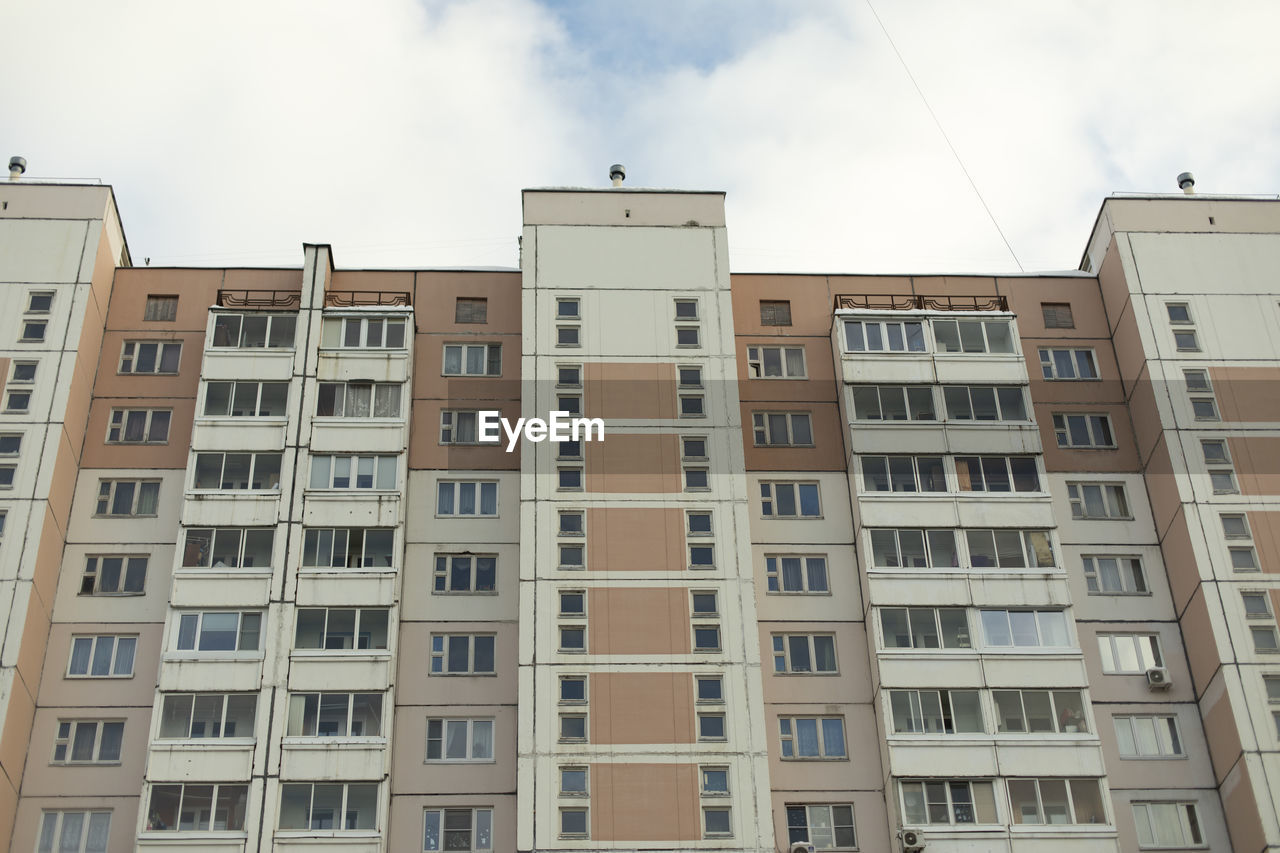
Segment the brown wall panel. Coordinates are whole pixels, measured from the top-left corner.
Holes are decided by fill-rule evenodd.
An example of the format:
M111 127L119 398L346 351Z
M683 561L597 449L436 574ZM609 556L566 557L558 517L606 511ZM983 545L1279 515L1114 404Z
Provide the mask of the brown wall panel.
M682 491L679 436L672 434L647 433L639 434L607 433L603 442L584 443L586 482L586 491L596 493L678 493Z
M1123 405L1088 404L1084 405L1036 404L1033 409L1040 429L1046 470L1053 472L1136 473L1141 471L1128 412ZM1116 449L1083 449L1061 448L1057 445L1052 414L1109 414L1111 428Z
M1221 667L1221 660L1202 585L1194 592L1179 620L1196 696L1201 696Z
M412 397L416 399L436 399L455 402L457 408L480 408L476 402L519 401L521 395L520 334L489 333L474 337L454 335L417 335L414 340L413 388ZM444 345L453 343L496 343L502 345L502 372L500 376L442 376Z
M590 675L589 692L590 704L589 740L594 744L674 744L693 743L695 739L694 720L693 676L686 672L595 672Z
M81 465L90 468L126 468L185 469L188 459L196 402L194 397L162 399L152 398L145 400L96 397L91 408ZM117 408L152 408L172 410L169 438L165 444L106 444L112 410Z
M587 569L595 571L679 571L687 568L687 556L685 552L685 515L679 508L615 508L590 508L587 513Z
M94 396L128 398L195 398L198 389L205 338L204 330L181 332L139 330L134 327L126 330L109 331L104 336L100 363L94 390ZM182 349L178 374L120 374L119 368L123 344L127 341L182 341Z
M335 270L330 275L327 291L351 291L363 293L405 293L412 301L414 294L414 272L405 270Z
M802 335L827 337L830 332L832 320L832 296L828 277L817 275L789 275L733 274L731 278L731 291L735 331L737 335L792 337ZM761 321L760 300L784 300L790 302L792 324L788 326L762 326ZM742 349L743 343L739 340L738 345Z
M744 402L761 401L805 402L813 401L837 403L841 384L837 381L830 337L788 337L784 340L757 336L737 338L735 343L739 399ZM803 347L806 378L771 378L755 377L749 373L748 347L769 346Z
M1245 437L1238 436L1227 439L1241 494L1275 496L1280 494L1280 437L1263 436Z
M1280 512L1272 511L1251 511L1246 514L1261 571L1269 573L1280 573Z
M1212 684L1200 703L1207 743L1217 782L1221 784L1223 780L1240 759L1242 746L1230 697L1221 678Z
M1233 850L1237 853L1250 853L1267 849L1267 839L1258 808L1257 794L1252 783L1249 764L1242 762L1235 767L1228 780L1221 785L1221 791L1226 822Z
M224 274L222 287L226 289L294 291L301 291L303 282L303 273L301 268L291 269L271 269L235 268L222 270ZM180 301L180 312L182 306Z
M691 651L690 594L687 588L635 588L593 587L588 590L588 651L594 655L650 655L656 657L687 654Z
M1098 271L1098 281L1109 322L1113 331L1119 318L1129 304L1130 294L1124 272L1116 239L1112 237Z
M1152 383L1150 375L1150 363L1143 367L1130 399L1129 412L1141 462L1145 465L1149 460L1152 452L1159 442L1163 427L1156 401L1156 389Z
M1110 332L1100 292L1095 278L1069 277L1058 278L1042 277L1001 277L998 282L998 290L1007 297L1010 310L1017 315L1020 336L1051 340L1058 339L1053 345L1064 346L1073 344L1073 338L1107 338ZM1065 329L1045 327L1042 303L1069 304L1075 328Z
M1180 498L1165 437L1163 436L1153 451L1144 473L1147 491L1151 506L1157 536L1162 538L1164 533L1181 509Z
M675 364L661 362L625 363L587 362L584 366L584 413L589 417L603 417L607 423L614 419L669 419L677 417L677 373Z
M699 801L698 766L691 764L596 763L590 766L591 812L591 838L601 842L663 841L698 841L701 837L701 819Z
M843 423L837 404L833 402L802 404L755 404L745 403L741 404L745 465L748 471L847 471L843 440ZM757 412L771 413L784 412L809 412L814 444L810 447L755 446L752 416Z
M521 273L517 271L419 271L414 276L414 305L419 334L441 332L464 335L482 335L496 333L519 333L521 329ZM456 323L456 299L461 296L487 299L485 324Z
M129 330L140 338L154 333L165 338L176 332L203 332L207 329L209 308L216 304L218 290L225 287L232 289L257 289L254 285L224 285L224 271L219 269L128 268L118 270L107 316L107 328L114 330ZM149 295L179 297L175 321L144 321L146 300ZM301 272L293 272L300 279ZM107 358L104 367L111 362Z
M1130 393L1134 385L1138 380L1148 359L1133 311L1133 307L1131 303L1118 319L1113 340L1117 364L1126 393Z
M521 449L525 442L520 438L510 453L505 451L509 441L500 426L501 442L497 445L440 445L441 411L448 407L444 402L433 400L413 400L409 444L409 468L414 469L498 470L519 470ZM469 405L465 408L497 410L514 425L520 414L520 401L494 401L477 406Z
M1280 368L1225 367L1209 368L1210 380L1222 420L1228 422L1258 422L1269 423L1280 422Z
M1161 541L1161 555L1169 585L1175 612L1181 614L1199 587L1202 577L1196 558L1187 524L1187 518L1183 507L1179 506L1177 513Z

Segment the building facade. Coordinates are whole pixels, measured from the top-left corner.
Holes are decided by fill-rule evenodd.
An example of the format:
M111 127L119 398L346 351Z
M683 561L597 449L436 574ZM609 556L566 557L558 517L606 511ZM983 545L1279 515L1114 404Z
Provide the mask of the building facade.
M722 194L649 190L525 190L520 270L341 270L327 245L305 245L301 269L132 268L109 188L16 181L0 186L1 357L0 474L6 619L0 748L4 832L13 850L385 851L766 850L1092 851L1280 849L1280 653L1274 573L1280 572L1280 202L1218 197L1107 198L1078 271L1014 276L731 275ZM605 426L562 441L541 440L536 427L485 441L486 411L514 424L560 412Z

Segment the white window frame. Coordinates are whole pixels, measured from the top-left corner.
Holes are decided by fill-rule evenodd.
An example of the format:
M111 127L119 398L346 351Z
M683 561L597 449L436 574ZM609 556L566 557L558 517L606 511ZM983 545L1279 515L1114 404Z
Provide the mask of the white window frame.
M807 366L804 346L792 346L753 344L747 346L747 378L756 379L782 380L791 379L807 379ZM771 359L770 352L776 351L778 366L776 374L769 372L770 368L765 362ZM793 371L794 366L790 360L797 352L799 361L798 372Z
M827 554L779 554L765 554L767 591L771 594L794 595L831 595ZM799 561L800 588L787 588L787 575L783 561ZM821 580L820 585L814 585L817 579Z
M398 489L399 457L393 454L312 454L310 460L311 464L307 486L308 490L345 492L392 491ZM340 459L347 459L347 486L334 485L337 472L335 461ZM361 474L359 469L362 460L373 460L370 485L366 486L359 485ZM321 474L318 465L328 469L321 484L317 484L317 479ZM386 476L389 472L391 479L391 484L386 484Z
M443 344L441 376L463 376L477 378L496 378L502 376L502 344L494 342L475 343L458 342ZM476 372L468 370L468 357L470 352L477 349L482 350L482 371ZM458 367L454 372L449 370L449 353L450 349L457 349Z
M1134 518L1124 482L1115 482L1099 481L1095 482L1066 482L1068 501L1073 519L1082 520L1130 520ZM1093 515L1086 514L1090 503L1084 490L1098 488L1098 500L1107 514Z
M495 676L497 672L497 638L495 633L465 633L431 634L431 641L429 675L433 677L466 676ZM467 641L467 662L465 670L448 670L450 647L455 639ZM475 669L477 641L486 639L490 642L493 670L479 670Z
M1118 446L1109 415L1104 413L1054 413L1052 420L1057 446L1066 449L1114 449ZM1076 441L1078 430L1083 430L1085 441L1081 442Z
M773 633L771 638L774 675L839 675L839 665L836 638L835 633ZM831 669L818 669L818 642L826 642L830 643ZM793 656L795 649L792 643L797 641L804 644L809 663L807 667L798 668Z
M1196 803L1191 801L1178 801L1174 802L1131 802L1131 806L1140 850L1155 849L1184 849L1189 847L1203 848L1208 846L1197 809ZM1170 827L1175 825L1175 817L1181 838L1171 844L1156 843L1154 834L1150 830L1155 826ZM1151 839L1150 843L1144 843L1144 835ZM1166 813L1169 808L1173 810L1173 814ZM1165 814L1152 811L1158 809ZM1201 837L1196 839L1197 834Z
M226 740L232 739L250 741L254 740L257 715L258 693L236 692L227 693L205 692L170 692L162 694L160 716L162 721L157 725L155 739L160 740L196 740L203 741L207 739ZM195 722L195 708L197 698L215 696L221 700L221 710L215 732L203 732L198 736L192 735L192 728ZM228 717L229 705L232 697L251 697L252 709L248 732L231 735L225 734ZM165 709L171 700L177 701L183 698L190 700L183 735L175 737L164 736L164 721L170 714Z
M933 317L930 322L936 353L945 356L957 354L964 355L990 354L997 355L1017 354L1017 339L1009 319L988 319L972 317L948 318ZM977 325L981 329L983 348L979 350L966 348L964 335L961 331L962 324ZM956 339L961 348L957 350L944 348L938 336L938 329L945 324L956 324ZM1009 346L1009 350L993 349L993 340L990 334L991 328L1003 326L1005 338Z
M1041 571L1058 568L1057 551L1054 545L1052 531L1047 529L999 528L974 528L964 529L964 551L971 569L980 571L990 569L1002 571ZM991 566L977 566L974 559L975 551L973 537L990 533L995 555L995 564ZM1021 548L1022 566L1006 566L1001 563L1002 556L1013 556L1001 552L1002 546L1008 546L1007 537L1010 535L1017 535ZM1050 563L1041 563L1036 547L1036 538L1042 536L1051 558Z
M70 849L78 853L96 853L108 850L113 810L71 809L47 810L41 811L41 820L37 840L37 850L62 851ZM76 847L68 848L64 835L68 830L67 815L80 815ZM99 833L103 840L103 846L89 849L90 832L95 826L99 827Z
M169 443L170 431L172 427L172 409L134 409L114 408L110 411L106 443L111 444L149 444L164 445ZM143 415L143 438L139 440L128 439L124 437L130 417L137 414ZM157 415L162 415L163 429L163 437L156 437L152 434L157 428Z
M201 418L242 418L246 417L287 418L290 382L230 380L217 380L204 382L203 404ZM280 412L273 414L262 414L264 389L270 386L284 386L285 394L280 404ZM210 413L210 389L216 385L230 385L226 413ZM248 413L240 413L235 410L235 402L240 386L256 386L253 411Z
M991 454L973 455L964 454L953 457L957 473L956 491L961 494L1029 494L1042 493L1045 489L1045 479L1042 475L1039 463L1035 455L1018 454L1014 455L997 455ZM987 468L989 460L1002 460L1005 476L1010 489L1004 490L988 488L989 477ZM960 475L959 470L962 462L971 459L978 460L982 475L982 488L976 488L971 475L969 479L969 489L964 488L964 480ZM1035 487L1030 489L1018 489L1018 474L1013 470L1015 461L1029 462L1035 478ZM968 472L972 475L972 466Z
M1043 379L1050 381L1102 381L1095 350L1091 348L1051 348L1043 347L1038 350ZM1059 368L1063 366L1059 358L1058 353L1066 353L1066 363L1070 365L1072 376L1059 375ZM1081 376L1081 358L1085 358L1093 376Z
M947 421L953 423L1027 423L1029 419L1026 398L1022 387L1015 385L964 385L942 385L943 406ZM995 418L978 418L974 399L974 392L991 392L991 405L996 414ZM952 410L952 397L957 396L963 391L967 416ZM1017 397L1017 407L1021 410L1020 417L1014 417L1012 400L1007 398L1014 395Z
M880 318L858 319L844 319L841 343L843 353L912 353L923 354L929 352L929 344L930 336L925 335L923 320L896 320ZM876 335L881 346L870 348L866 329L873 326L877 328ZM857 342L860 346L855 347L851 331L855 325L858 329ZM892 346L898 342L902 346ZM890 329L896 330L892 335Z
M172 340L154 340L136 339L123 341L118 368L118 375L177 375L181 370L182 341ZM154 369L147 371L136 369L140 349L145 346L156 347ZM165 355L176 348L177 356L173 370L162 370L165 360Z
M812 416L810 412L792 411L761 411L752 413L754 443L756 447L814 447ZM809 437L807 443L796 438L798 423L804 424ZM776 418L782 418L782 424L775 423Z
M1145 568L1139 555L1086 554L1081 557L1089 595L1151 595L1151 589L1147 582ZM1115 576L1119 583L1118 588L1109 588L1101 561L1115 561ZM1128 565L1126 574L1126 567L1122 567L1122 562Z
M433 572L432 595L497 595L498 557L495 553L448 552L436 552L433 556ZM480 577L480 564L481 560L492 561L493 585L491 589L478 588ZM468 584L466 589L453 588L455 564L460 561L467 561L466 576Z
M1002 608L980 607L978 611L979 624L982 625L982 645L983 649L1017 651L1029 649L1059 649L1072 647L1070 624L1063 609L1029 608ZM1013 623L1015 613L1020 614L1034 614L1033 624L1036 630L1036 642L1032 644L1019 644L1016 639ZM1007 644L994 643L987 628L987 614L1004 614L1004 622L1011 641ZM1059 644L1051 644L1046 641L1052 631L1051 622L1054 618L1062 621L1060 626L1064 642Z
M274 563L275 527L185 527L182 545L183 557L179 569L205 569L244 568L256 570L263 569L270 569ZM272 558L266 566L246 566L245 561L249 532L256 533L268 533L271 539L270 551ZM213 559L216 549L214 545L219 535L233 531L237 537L236 558L234 565L214 566ZM198 542L192 542L190 538L192 534L201 531L209 531L209 545L203 561L198 563L188 563L186 554L193 545L198 547Z
M198 451L195 455L190 489L195 492L239 492L243 491L264 492L280 492L280 481L284 474L284 454L280 452ZM249 469L249 478L244 486L227 488L223 485L227 470L227 456L248 456L250 464ZM220 457L218 480L219 486L213 487L196 485L201 457L205 458ZM258 467L259 460L272 460L276 460L280 466L275 485L254 485L259 477Z
M133 678L136 663L138 635L72 635L65 677L69 679L92 678ZM82 641L89 641L89 650L85 672L81 673L74 672L72 668L75 662L75 650ZM106 660L108 672L101 674L93 674L93 666L98 657L99 645L105 642L111 642L111 648ZM121 664L120 654L122 646L127 642L129 646L128 661L128 670L123 672L116 671Z
M784 807L786 813L799 809L804 810L805 822L803 827L792 827L788 813L788 842L806 841L814 845L816 850L858 850L856 817L854 805L850 803L787 803ZM853 836L851 845L838 844L838 837L842 830L846 830ZM837 823L836 809L848 809L849 823ZM825 819L815 816L815 814L825 811Z
M889 710L887 716L887 726L892 727L892 735L918 735L941 736L986 734L986 724L982 717L980 692L976 689L910 689L888 689ZM956 717L953 701L953 694L958 692L964 694L971 694L978 712L977 721L980 727L975 730L957 730L955 721ZM921 694L932 694L938 710L938 719L943 722L943 731L926 731L925 701ZM911 729L900 731L896 729L897 716L894 707L894 697L901 694L907 698Z
M1027 711L1027 694L1044 694L1048 703L1053 727L1051 734L1066 734L1089 733L1090 729L1085 710L1087 704L1080 689L1061 688L1023 689L1011 688L992 688L992 706L996 724L996 734L1019 736L1023 735L1042 736L1051 732L1033 731L1031 727L1031 718ZM1001 731L1002 717L999 703L996 697L997 693L1017 694L1021 728L1020 731ZM1081 716L1068 723L1064 717L1070 709L1065 707L1059 710L1059 694L1074 694L1076 704L1080 706ZM1067 725L1076 725L1076 732L1066 732Z
M402 315L366 316L340 316L327 316L323 317L321 349L348 349L401 350L406 349L413 330L408 324L408 319ZM349 346L345 343L347 338L347 324L358 324L358 343ZM375 322L378 324L378 337L381 343L370 344L370 330ZM399 327L400 344L395 345L390 344L391 328Z
M364 420L391 421L403 419L403 383L367 382L358 381L336 382L323 381L318 383L315 417L322 422L333 420L359 421ZM368 388L368 408L366 413L360 414L346 412L353 387L358 388ZM321 414L319 394L329 388L333 388L333 414ZM393 414L378 414L380 406L389 410L394 409Z
M948 826L991 825L999 821L999 812L996 802L993 781L985 779L930 778L926 779L901 779L898 783L899 800L904 822L918 823L929 826ZM946 797L946 803L936 802L931 804L945 806L947 810L947 821L934 821L930 819L928 784L941 785ZM922 818L908 817L906 803L906 791L909 786L917 786L923 813ZM986 786L986 794L983 798L985 804L989 804L991 808L991 822L979 821L978 798L974 793L974 788L979 785ZM964 785L968 793L968 801L964 803L957 802L953 797L952 785ZM957 819L956 810L958 806L966 807L972 811L973 821L962 821Z
M429 853L444 851L451 853L493 853L493 809L488 807L441 807L424 809L423 850ZM447 812L470 812L471 822L468 832L471 843L465 848L447 846L446 832L461 832L461 829L447 830L445 826ZM435 843L431 845L428 838L433 821L436 828ZM482 835L489 841L486 845L481 841Z
M912 455L900 454L866 454L859 457L858 476L862 494L879 496L884 495L909 494L942 494L950 491L950 479L947 474L945 458L941 455L925 454ZM894 475L902 473L894 471L894 463L905 459L911 461L911 489L895 489ZM924 463L938 462L936 470L941 473L943 489L924 489L925 475ZM871 489L872 478L868 476L868 467L874 464L876 460L880 460L887 489Z
M844 716L830 715L809 716L805 715L782 715L778 717L780 744L779 754L783 761L821 761L848 760L847 731ZM814 721L818 751L816 755L798 755L797 748L800 738L798 722ZM840 744L838 753L832 750L824 730L827 722L838 722L840 726Z
M297 324L298 314L291 312L227 312L219 311L214 314L208 348L216 350L282 350L293 349L296 344ZM265 322L262 328L262 346L245 345L247 331L245 322L246 318L263 318ZM221 320L235 317L238 321L235 328L236 342L226 344L218 343ZM287 342L283 344L286 334L275 328L281 325L291 329L287 334Z
M491 717L466 718L428 716L426 723L426 731L425 762L431 764L461 764L494 763L496 759L496 720ZM451 756L446 755L450 737L450 728L460 725L464 733L463 740L465 745L464 756ZM487 726L489 750L488 755L477 754L477 740L478 732ZM438 742L438 755L432 757L433 740ZM439 731L434 738L432 732L433 727Z
M1163 666L1163 656L1159 635L1152 633L1128 632L1104 632L1097 635L1102 671L1103 675L1137 675L1145 673L1149 669ZM1137 663L1137 669L1119 669L1119 656L1115 653L1120 644L1131 644Z
M231 827L217 826L216 817L219 813L217 806L223 801L221 796L228 789L239 789L244 791L243 800L245 807L242 817L247 817L248 791L250 786L246 783L152 782L147 791L146 801L149 815L155 812L153 799L156 788L175 787L179 788L177 813L180 817L177 825L164 827L151 827L149 820L144 829L149 832L174 833L189 837L198 833L227 831L236 832L244 832L244 825ZM182 809L182 805L187 787L200 788L211 788L210 811L197 813L199 822L205 824L196 828L183 828L182 817L193 812Z
M263 649L263 633L265 626L265 611L259 610L191 610L179 611L172 624L172 651L214 656L221 654L242 655L248 654L259 655ZM232 615L236 616L235 649L200 649L206 617ZM185 625L194 625L192 636L192 644L190 648L182 648L182 634ZM257 623L256 631L246 631L246 617L256 617ZM245 644L248 637L255 637L254 645L249 646ZM193 623L189 617L195 617Z
M119 518L134 517L154 517L158 516L160 480L142 479L100 479L98 493L95 502L95 516ZM116 502L118 490L122 484L132 484L133 494L130 506L130 512L124 513L111 512ZM156 512L146 513L139 513L138 509L141 503L144 490L154 491L156 507ZM102 510L104 500L106 511Z
M81 580L80 595L110 596L136 596L144 594L148 569L149 557L144 554L92 554L86 556L85 568ZM116 574L117 584L115 589L102 589L105 560L119 560L120 564ZM138 580L135 570L140 565L141 577L136 589L129 589L130 579Z
M762 516L766 518L787 519L822 519L822 508L819 481L764 481L760 483L761 507ZM796 512L784 515L778 511L779 495L781 488L789 488L791 492L791 499ZM801 490L810 488L817 501L817 513L805 513Z
M495 480L455 480L444 479L437 481L435 517L460 517L465 518L476 517L495 518L499 517L500 484ZM462 512L460 497L463 487L469 484L473 487L473 512ZM493 501L494 511L490 513L483 512L485 486L493 486ZM442 491L446 486L450 488L450 504L452 508L449 512L441 512L441 501Z
M962 568L959 564L961 556L955 529L949 528L867 528L869 567L875 569L926 571L957 571ZM921 551L912 553L921 553L925 556L926 566L907 566L902 544L903 533L919 534L920 538ZM934 553L932 534L943 534L950 537L952 542L952 552L957 556L957 565L948 565L940 564ZM876 561L877 555L876 539L886 539L886 534L892 535L895 564L883 564Z
M126 721L122 719L59 719L54 742L54 749L50 764L76 766L91 765L117 765L122 763L123 749L123 739ZM114 758L102 756L104 734L107 726L115 727L118 732L117 745L118 753ZM92 729L91 739L89 745L92 756L87 759L79 759L72 757L78 744L80 731Z
M1121 759L1185 759L1187 755L1182 740L1177 716L1172 714L1114 714L1113 719L1117 742L1117 753ZM1141 737L1138 730L1139 721L1149 727L1149 736ZM1154 752L1143 748L1148 746L1154 747Z
M854 421L868 423L935 423L939 421L935 396L931 386L921 385L855 385L850 387L849 406ZM871 413L866 403L873 394L875 399L875 414ZM893 413L902 413L905 417L885 417L886 409ZM927 417L921 404L927 402Z

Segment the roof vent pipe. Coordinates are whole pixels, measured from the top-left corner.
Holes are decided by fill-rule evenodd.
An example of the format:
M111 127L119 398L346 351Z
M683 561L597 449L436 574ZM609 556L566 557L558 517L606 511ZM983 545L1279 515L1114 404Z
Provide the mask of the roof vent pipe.
M25 173L27 165L26 159L20 156L12 156L9 162L9 173L10 180L17 180Z
M620 187L625 179L625 167L621 164L613 164L610 168L610 178L614 187Z
M1177 181L1178 185L1186 195L1195 195L1194 191L1195 179L1193 174L1189 172L1183 172L1177 176Z

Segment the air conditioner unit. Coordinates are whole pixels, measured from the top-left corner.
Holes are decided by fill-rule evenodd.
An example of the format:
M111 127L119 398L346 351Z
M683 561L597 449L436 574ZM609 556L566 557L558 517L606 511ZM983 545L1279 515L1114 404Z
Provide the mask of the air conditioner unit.
M1145 673L1148 685L1151 690L1166 690L1170 688L1171 684L1171 679L1168 669L1163 667L1155 667L1148 669Z
M815 853L815 846L807 841L796 841L791 843L789 850L789 853Z
M918 853L923 850L925 846L921 831L917 829L913 829L903 828L897 833L903 853Z

